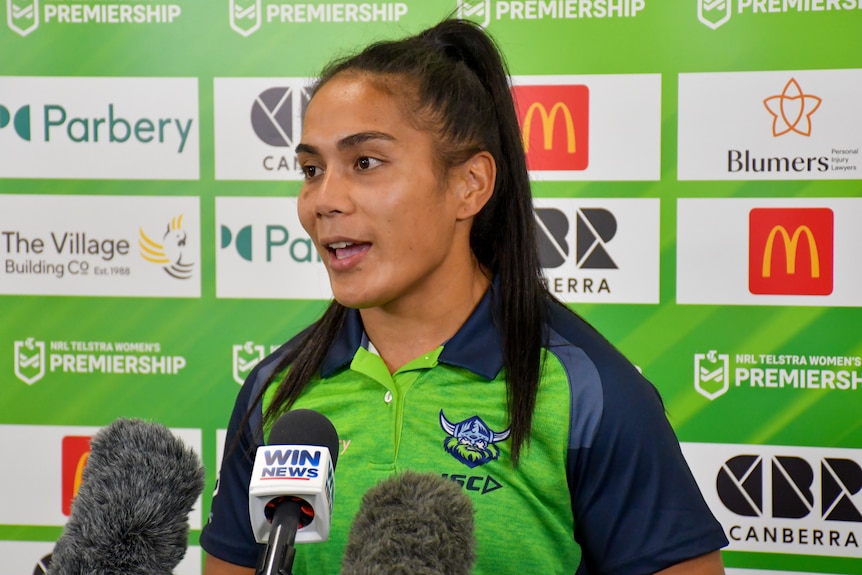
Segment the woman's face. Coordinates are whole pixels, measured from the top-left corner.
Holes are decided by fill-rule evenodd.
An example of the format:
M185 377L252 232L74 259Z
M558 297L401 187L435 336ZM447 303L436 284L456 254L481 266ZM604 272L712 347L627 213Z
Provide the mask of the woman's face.
M341 73L320 87L308 106L297 156L306 177L297 203L301 223L314 242L328 271L335 299L347 307L363 308L399 305L427 305L445 291L455 274L463 274L465 261L471 261L469 245L469 221L464 221L460 187L450 175L442 179L436 169L432 136L413 127L405 116L399 96L382 90L362 74Z

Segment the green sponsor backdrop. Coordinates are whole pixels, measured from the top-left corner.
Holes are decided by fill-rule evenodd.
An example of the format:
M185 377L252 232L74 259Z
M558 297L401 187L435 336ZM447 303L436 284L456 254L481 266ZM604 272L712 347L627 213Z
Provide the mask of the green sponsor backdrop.
M397 22L355 23L268 23L266 2L261 6L262 26L245 37L231 28L230 11L254 8L254 2L230 4L227 0L175 0L181 11L170 23L61 22L43 1L38 7L40 25L23 37L9 25L0 27L0 76L194 77L199 80L200 181L0 179L2 194L199 196L201 209L201 297L197 299L0 295L0 424L104 425L121 416L149 418L173 427L201 427L208 482L204 497L204 522L215 477L216 430L224 427L239 386L233 381L233 346L250 340L267 347L280 343L313 320L325 305L317 301L216 299L215 276L216 227L214 206L216 196L294 196L300 183L216 181L214 175L213 78L220 77L311 77L332 57L373 40L415 32L457 10L454 2L413 0ZM842 10L741 11L733 1L730 19L714 29L698 21L698 0L645 0L619 3L630 16L575 18L495 19L499 2L471 3L466 8L491 17L488 28L504 47L513 75L661 73L661 180L648 182L539 182L533 189L538 197L661 198L661 284L659 305L573 305L651 377L663 395L672 422L682 441L862 448L862 391L789 394L731 394L711 402L693 390L694 355L715 349L727 353L862 356L862 308L684 305L676 304L676 202L678 198L795 197L857 197L862 189L859 181L680 181L676 180L678 73L862 68L862 11L849 1ZM30 337L40 341L101 341L158 342L163 354L183 356L188 363L179 375L50 374L28 386L15 375L13 343ZM723 553L728 567L862 574L862 559L737 552ZM0 525L0 540L52 541L62 528ZM13 0L4 7L9 22L22 29L32 20L10 18L30 3ZM4 461L2 474L19 473L23 462ZM74 5L56 0L53 10ZM0 89L0 105L9 96ZM42 166L47 178L53 166Z

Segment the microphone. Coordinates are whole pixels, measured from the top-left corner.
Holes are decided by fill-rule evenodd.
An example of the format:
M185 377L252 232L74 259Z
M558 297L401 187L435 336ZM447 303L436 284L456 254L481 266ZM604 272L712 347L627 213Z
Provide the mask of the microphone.
M185 555L188 542L188 514L204 487L205 472L198 455L164 426L135 419L119 419L95 433L90 443L90 451L78 493L73 502L71 514L63 533L56 544L48 571L48 575L169 575Z
M475 561L474 512L471 500L457 484L436 475L406 471L400 475L385 480L366 492L350 531L342 563L341 575L470 575Z
M307 409L297 409L286 412L274 424L269 437L270 444L257 449L249 487L249 509L251 524L257 542L267 544L260 556L256 570L256 575L290 575L295 554L294 543L327 541L329 534L334 488L334 471L338 455L339 438L333 424L323 414Z

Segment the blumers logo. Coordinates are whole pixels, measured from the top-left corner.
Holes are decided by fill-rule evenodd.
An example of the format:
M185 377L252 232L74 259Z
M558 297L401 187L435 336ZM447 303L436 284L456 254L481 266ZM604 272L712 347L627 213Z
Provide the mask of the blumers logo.
M296 198L216 197L216 296L222 298L324 299L332 296L327 271L312 241L299 222Z
M862 89L862 70L809 70L797 71L679 74L679 110L678 175L681 180L793 180L855 179L862 166L859 150L862 145L862 118L857 117L853 94Z
M260 0L228 0L230 25L233 30L245 38L259 30L263 21L267 24L296 24L361 23L400 22L408 13L408 4L401 2L346 2L324 3L286 2L270 2L264 3Z
M827 208L754 208L749 213L749 290L754 294L797 295L830 295L833 290L834 223L832 210Z
M575 200L535 198L535 217L540 260L548 289L565 301L618 302L656 302L658 298L658 237L659 217L657 200L585 199Z
M812 126L811 117L821 105L822 99L817 96L803 93L802 89L794 78L790 78L780 94L770 96L764 99L763 103L773 119L772 126L772 135L776 138L792 132L807 137L811 135Z
M261 22L261 0L229 0L230 20L230 24L231 28L242 36L246 37L255 32L260 28Z
M44 377L46 368L45 343L30 337L25 340L14 342L14 372L17 378L27 384L32 385Z
M741 392L768 393L772 390L794 389L801 393L858 393L862 382L862 357L849 355L840 355L756 353L719 353L714 349L706 353L694 353L694 387L697 392L712 401L730 392L737 393Z
M521 127L528 168L532 170L583 170L587 168L589 155L589 89L583 85L531 85L527 86L514 86L512 90Z
M199 158L197 78L119 78L115 77L79 78L35 76L17 76L0 78L0 153L6 161L0 164L0 177L18 178L175 179L197 179L199 174Z
M859 557L862 532L862 450L789 446L702 444L682 444L683 452L710 507L723 526L730 542L729 550L849 557Z
M458 18L472 20L485 28L493 21L507 20L511 21L552 19L579 20L630 18L638 16L647 6L646 0L595 0L578 2L569 0L458 0Z
M62 488L61 503L64 516L70 516L72 503L79 490L82 481L83 471L90 453L90 444L91 436L65 436L62 440L62 460L61 464L62 472L61 482Z
M708 399L713 400L723 395L728 391L730 379L729 354L718 354L714 349L705 354L694 354L694 384L696 391Z
M39 0L6 0L7 18L7 23L10 29L22 36L26 36L39 27Z
M159 240L151 239L143 229L139 228L139 243L141 257L148 262L158 265L171 277L182 280L187 280L193 277L195 263L188 261L189 257L186 253L189 239L188 234L182 228L183 214L172 218L165 231Z

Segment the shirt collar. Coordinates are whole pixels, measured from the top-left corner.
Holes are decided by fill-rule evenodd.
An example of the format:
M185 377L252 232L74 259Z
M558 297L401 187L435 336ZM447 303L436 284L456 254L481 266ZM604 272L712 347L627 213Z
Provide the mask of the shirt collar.
M444 343L438 362L466 369L489 380L494 379L499 373L503 366L502 338L495 322L494 313L496 305L494 294L498 287L494 281L486 292L468 319L451 339ZM358 348L362 347L367 349L368 339L364 330L358 309L348 309L343 325L323 363L321 370L322 377L329 377L339 370L350 364Z

